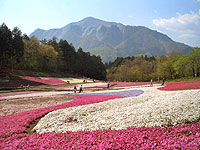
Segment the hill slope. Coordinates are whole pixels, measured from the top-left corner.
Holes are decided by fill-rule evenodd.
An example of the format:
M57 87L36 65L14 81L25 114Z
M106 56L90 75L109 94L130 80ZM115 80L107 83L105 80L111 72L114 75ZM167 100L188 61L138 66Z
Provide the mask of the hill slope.
M77 22L71 23L61 28L57 29L44 30L40 29L35 30L34 32L30 34L30 37L35 36L40 40L53 38L54 36L58 39L64 39L73 44L75 48L82 47L86 51L90 52L92 54L96 55L100 55L104 62L111 61L115 60L118 57L124 57L142 54L155 56L163 54L164 55L168 54L172 52L178 52L186 54L190 51L190 47L182 43L179 43L174 41L166 35L150 29L140 26L126 26L122 24L113 22L107 22L95 18L89 17Z

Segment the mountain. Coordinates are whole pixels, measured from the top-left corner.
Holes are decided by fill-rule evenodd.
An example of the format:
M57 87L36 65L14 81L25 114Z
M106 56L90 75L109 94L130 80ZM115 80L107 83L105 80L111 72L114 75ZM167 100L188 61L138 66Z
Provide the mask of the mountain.
M191 47L182 43L176 42L174 41L166 35L150 29L142 26L131 26L113 22L108 22L91 17L89 17L77 22L71 23L61 28L57 29L44 30L40 29L35 30L34 32L30 34L30 37L35 36L40 40L47 39L51 39L55 36L58 40L61 39L67 40L69 43L73 43L76 49L82 47L84 51L87 51L95 55L100 55L104 62L113 61L118 57L124 57L142 54L151 56L166 55L173 52L188 54L191 48Z

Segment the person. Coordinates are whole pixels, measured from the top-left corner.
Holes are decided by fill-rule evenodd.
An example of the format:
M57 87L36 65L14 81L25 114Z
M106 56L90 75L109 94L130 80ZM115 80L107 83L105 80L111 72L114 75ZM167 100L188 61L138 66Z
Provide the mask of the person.
M79 91L79 93L83 92L82 86L81 84Z
M162 82L162 86L163 86L165 81L163 77Z
M150 84L150 86L153 86L153 79L151 79Z
M27 87L27 90L30 90L30 85L28 83Z
M76 93L77 88L75 84L74 89L74 93Z
M107 86L108 89L110 87L110 83L108 81Z

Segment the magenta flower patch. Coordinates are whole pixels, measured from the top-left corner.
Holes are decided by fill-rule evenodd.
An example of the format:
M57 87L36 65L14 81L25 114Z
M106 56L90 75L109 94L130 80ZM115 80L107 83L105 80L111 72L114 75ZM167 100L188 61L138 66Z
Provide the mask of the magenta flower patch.
M186 81L184 82L170 82L166 83L166 86L159 88L157 89L162 90L170 91L183 90L187 90L196 89L200 89L200 81Z
M57 85L66 84L68 83L61 80L57 79L59 78L47 77L36 77L22 76L21 78L32 81L42 83L48 85Z

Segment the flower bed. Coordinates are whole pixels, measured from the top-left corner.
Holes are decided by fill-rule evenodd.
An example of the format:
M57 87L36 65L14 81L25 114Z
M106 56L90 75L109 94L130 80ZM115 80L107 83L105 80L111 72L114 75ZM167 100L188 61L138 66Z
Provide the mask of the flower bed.
M101 94L110 95L120 96L125 96L128 98L123 98L112 101L105 101L101 103L69 108L55 111L50 113L40 120L40 121L35 128L39 133L48 132L54 132L77 131L85 131L111 129L126 129L132 127L139 127L144 126L149 127L153 127L157 126L164 127L171 125L180 124L188 121L190 122L197 121L200 117L200 98L200 92L196 90L186 91L160 91L155 88L157 87L145 87L141 88L145 91L142 95L143 91L137 90L124 90L112 92L99 93L92 93L93 95L98 94L94 96L101 96Z
M85 89L96 88L100 88L107 87L107 84L105 83L100 82L96 83L89 83L79 84L75 86L78 88L81 86L79 85L83 85L84 90ZM54 89L59 90L74 89L74 85L72 86L61 87L57 87Z
M200 81L186 81L184 82L170 82L166 83L166 86L159 88L157 89L162 90L170 91L181 90L187 90L196 89L200 89Z
M110 84L109 82L110 86L117 85L117 87L125 87L136 86L140 86L149 85L149 83L147 82L110 82ZM101 82L99 83L83 84L85 90L86 89L98 89L105 88L107 87L107 83L105 82ZM75 87L73 86L69 86L65 87L60 87L54 88L57 90L61 90L72 89ZM78 88L80 85L77 85Z
M7 144L14 141L18 141L18 138L22 136L23 137L28 135L23 133L26 133L26 128L29 127L30 123L39 118L43 116L49 112L67 107L72 107L89 104L92 103L102 102L102 101L119 98L121 97L117 96L93 96L89 95L87 96L79 95L75 95L71 97L77 97L78 99L69 102L61 105L51 107L40 109L18 113L12 115L4 116L0 116L0 149L5 148Z
M61 80L65 82L69 82L68 81L71 83L83 83L84 80L88 82L86 83L91 82L89 83L94 82L90 79L82 78L58 78Z
M99 89L103 88L107 88L107 83L103 83L103 85L96 86L86 87L84 88L87 89L96 89L101 88ZM109 83L109 87L110 86L116 85L116 83L111 83L113 82Z
M200 126L200 122L196 123L190 124L184 124L171 127L163 128L156 127L150 128L140 127L142 128L132 128L124 130L107 130L101 131L101 130L89 132L85 131L80 132L71 132L69 131L65 133L49 133L26 135L28 134L15 135L11 136L7 141L4 148L7 149L131 149L129 150L138 149L192 149L196 150L200 148L200 135L199 130Z
M59 78L45 77L36 77L22 76L21 78L32 81L42 83L48 85L56 85L67 84L67 82L65 82L59 79Z
M185 123L178 125L163 128L159 127L134 127L126 129L118 130L114 130L106 129L108 130L83 131L79 131L75 132L67 131L64 133L52 133L32 134L30 135L26 133L26 127L28 127L32 121L38 118L43 116L49 112L59 109L67 107L79 106L80 105L98 102L105 100L121 98L117 96L109 96L97 95L93 96L89 95L75 95L72 97L77 97L77 99L67 103L57 106L35 110L15 114L7 116L0 117L0 149L142 149L200 149L200 122L194 123L185 124Z
M82 94L85 95L106 95L115 96L130 97L134 97L144 93L144 91L140 90L127 90L123 91L119 91L107 92L102 92L90 93Z

